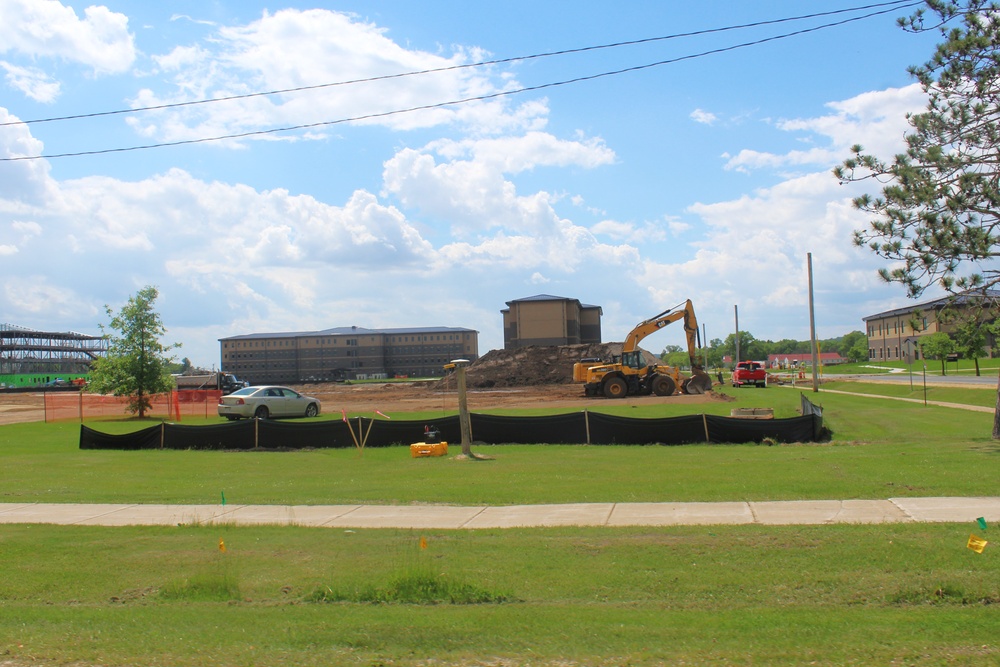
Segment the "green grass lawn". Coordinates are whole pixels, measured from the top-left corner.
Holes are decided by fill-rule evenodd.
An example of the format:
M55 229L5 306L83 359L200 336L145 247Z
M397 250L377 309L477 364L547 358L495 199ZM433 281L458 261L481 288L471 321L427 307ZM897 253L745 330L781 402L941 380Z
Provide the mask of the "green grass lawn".
M871 361L856 363L828 365L822 367L822 375L849 374L881 374L888 373L892 369L912 370L914 374L921 373L926 363L928 376L941 376L942 365L940 360L916 360L911 364L901 361ZM974 360L968 359L945 362L945 374L974 375L976 371L976 364ZM1000 357L978 359L979 372L983 375L996 377L1000 364ZM811 378L811 370L806 369L806 374Z
M567 528L449 531L351 530L296 527L179 526L115 528L0 524L0 665L38 665L502 665L819 664L983 665L1000 663L995 604L1000 602L1000 563L994 543L979 555L965 547L970 532L991 539L995 525L983 533L973 524L800 526L710 526L654 528ZM80 451L77 423L0 426L0 502L79 502L218 503L222 491L230 504L413 503L499 504L563 502L701 501L997 495L1000 448L990 437L993 415L861 396L805 392L820 405L833 436L830 442L775 446L713 445L623 447L522 445L475 448L496 458L482 462L410 458L406 448L288 452ZM736 401L708 405L705 412L727 415L732 407L773 407L779 416L795 415L800 391L776 388L732 391ZM639 417L674 416L686 408L666 403L646 408L604 403L599 409ZM148 424L121 420L90 425L120 433ZM455 590L483 603L452 601Z
M865 394L906 398L919 401L936 401L993 408L997 401L997 387L978 387L968 388L948 386L927 386L926 391L919 377L915 379L912 389L909 384L871 383L848 381L825 381L822 385L822 390L834 390Z

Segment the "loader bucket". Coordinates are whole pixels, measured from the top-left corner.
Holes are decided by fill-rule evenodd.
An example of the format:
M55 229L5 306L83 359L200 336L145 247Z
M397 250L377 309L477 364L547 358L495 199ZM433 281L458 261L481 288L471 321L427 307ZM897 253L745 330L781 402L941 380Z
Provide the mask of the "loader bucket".
M689 379L685 380L682 386L683 393L700 395L709 392L712 387L712 380L704 371L695 370L693 374Z

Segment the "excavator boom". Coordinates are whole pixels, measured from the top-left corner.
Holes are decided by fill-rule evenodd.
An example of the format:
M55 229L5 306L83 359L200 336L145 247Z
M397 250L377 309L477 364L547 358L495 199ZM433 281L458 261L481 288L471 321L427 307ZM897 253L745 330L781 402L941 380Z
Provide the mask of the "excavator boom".
M646 337L671 323L683 318L687 344L687 348L692 368L701 368L697 358L697 349L700 345L700 332L692 303L690 299L683 303L664 311L657 315L638 324L626 337L623 347L623 354L634 351L638 348L640 342Z
M580 362L574 366L574 380L584 383L588 395L602 394L610 398L619 398L632 394L646 394L653 393L664 396L673 395L678 382L683 393L700 394L710 390L712 386L711 380L698 362L697 350L700 345L700 333L692 302L689 300L640 323L629 332L625 339L620 362L598 366L588 366ZM638 345L644 338L670 324L683 318L689 357L692 369L692 377L682 380L678 370L668 366L647 366Z

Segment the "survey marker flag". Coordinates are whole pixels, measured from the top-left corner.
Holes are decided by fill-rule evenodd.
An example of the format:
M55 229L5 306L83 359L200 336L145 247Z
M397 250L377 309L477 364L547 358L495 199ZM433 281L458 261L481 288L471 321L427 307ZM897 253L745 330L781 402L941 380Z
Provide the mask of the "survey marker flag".
M977 553L982 553L988 543L989 542L972 534L971 533L968 542L967 547Z

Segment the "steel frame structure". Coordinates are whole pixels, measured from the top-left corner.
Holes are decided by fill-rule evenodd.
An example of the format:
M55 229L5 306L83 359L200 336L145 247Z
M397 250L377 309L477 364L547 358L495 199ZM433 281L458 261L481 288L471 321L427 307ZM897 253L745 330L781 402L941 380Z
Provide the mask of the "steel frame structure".
M0 323L0 375L43 373L83 374L88 372L92 361L107 354L107 341L104 337L87 335L73 332L42 332L15 325Z

